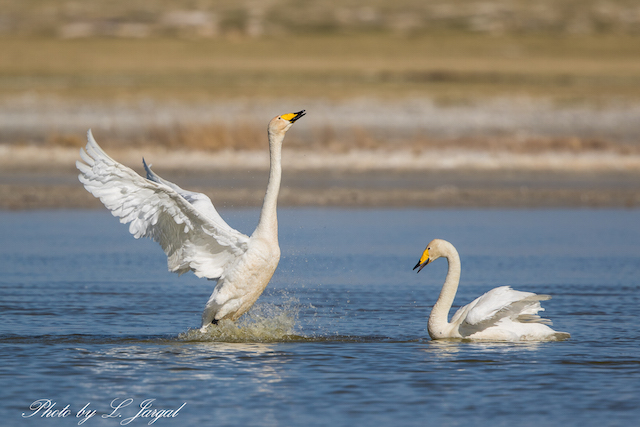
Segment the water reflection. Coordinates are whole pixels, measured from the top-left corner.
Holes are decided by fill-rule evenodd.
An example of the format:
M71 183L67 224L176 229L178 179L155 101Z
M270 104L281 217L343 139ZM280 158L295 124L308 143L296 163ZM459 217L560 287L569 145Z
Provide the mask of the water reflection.
M450 339L452 340L434 340L429 342L427 347L421 350L440 359L451 359L459 353L469 354L471 350L485 355L492 354L502 354L515 352L519 353L525 351L537 351L545 343L532 341L520 342L487 342Z
M130 393L141 393L148 388L149 384L157 381L173 383L175 387L180 388L183 381L201 381L214 382L219 387L224 384L245 385L263 392L269 392L271 384L280 382L284 371L282 367L289 359L286 354L276 351L274 344L260 343L222 343L218 342L200 343L185 343L177 341L166 341L153 344L117 346L91 352L79 348L73 349L76 360L81 361L76 366L91 377L99 379L101 383L101 394L117 395L123 391Z

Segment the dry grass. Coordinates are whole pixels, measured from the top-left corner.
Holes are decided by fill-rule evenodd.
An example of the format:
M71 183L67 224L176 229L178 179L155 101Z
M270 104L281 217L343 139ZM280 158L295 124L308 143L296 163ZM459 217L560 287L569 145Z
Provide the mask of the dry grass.
M547 33L558 34L589 33L637 33L640 26L640 17L637 12L637 2L633 0L482 0L396 0L392 2L381 0L335 0L313 1L287 0L254 1L220 0L111 0L107 2L68 0L2 0L0 34L49 35L67 38L94 37L98 36L140 38L155 36L165 36L191 38L242 37L259 37L283 34L383 32L403 34L418 34L436 29L495 34L516 33Z
M524 154L536 154L549 152L566 153L605 152L621 154L640 154L640 146L633 144L627 144L603 139L571 137L503 137L493 137L463 138L445 141L434 139L413 140L413 150L420 151L445 147L453 149L496 152L506 152Z
M426 96L448 102L488 96L542 96L560 100L597 101L615 97L640 99L640 45L636 37L626 35L586 36L558 36L540 35L496 36L445 32L413 37L392 36L379 34L345 36L329 35L232 40L222 39L207 40L151 39L132 40L116 39L65 40L38 38L0 38L0 97L12 96L26 93L88 99L138 99L142 97L161 99L203 100L244 97L255 98L293 97L326 98Z
M551 137L535 136L501 135L448 138L444 137L431 137L423 134L398 136L390 138L361 127L354 127L337 131L329 126L314 129L305 135L291 133L286 140L287 150L301 150L342 154L357 150L398 151L407 150L418 153L444 149L477 152L497 152L522 154L606 152L623 155L640 154L640 145L634 142L628 143L600 138L582 138L574 136L555 136ZM121 139L106 133L100 135L100 142L105 148L121 148L134 146L143 150L147 147L170 150L179 150L213 152L224 150L251 151L264 151L267 147L264 127L244 123L229 125L218 124L206 125L179 125L167 128L152 127L142 131L134 138ZM82 147L87 143L82 135L58 133L49 135L47 146L72 147Z
M161 128L154 128L149 131L149 139L156 146L160 146L169 149L181 149L211 151L216 151L228 149L239 150L248 150L265 149L265 134L264 127L259 128L251 125L233 125L214 124L210 125L175 126L169 129Z
M354 99L372 99L384 106L402 99L434 99L439 106L462 105L493 98L551 100L551 105L607 105L612 99L635 106L640 99L640 44L637 37L629 34L582 35L534 34L482 34L442 30L409 35L381 33L278 35L259 38L231 38L195 39L150 37L141 39L107 38L63 39L52 37L0 37L0 100L6 105L21 97L57 100L33 114L46 116L47 125L38 127L27 120L23 127L2 126L0 143L26 142L64 146L83 146L85 128L102 129L100 140L106 146L151 145L212 151L228 149L264 150L264 121L247 123L226 121L223 113L216 109L211 121L200 118L171 123L150 124L144 108L130 109L140 116L140 122L126 128L112 115L114 107L104 107L104 117L91 116L78 123L66 118L66 125L59 125L53 115L58 105L72 104L78 111L100 105L130 105L148 101L148 110L158 111L159 106L175 103L178 107L164 111L170 115L186 105L220 105L239 99L252 103L278 99L299 100L328 100L337 104ZM287 145L341 152L354 149L405 148L418 151L438 146L519 152L558 151L613 151L624 153L636 149L606 135L602 137L576 136L567 132L548 137L530 136L522 138L516 132L448 138L424 133L392 135L348 119L339 130L330 125L341 118L326 115L327 122L303 125L287 138ZM634 130L629 127L622 130L626 139L635 138Z

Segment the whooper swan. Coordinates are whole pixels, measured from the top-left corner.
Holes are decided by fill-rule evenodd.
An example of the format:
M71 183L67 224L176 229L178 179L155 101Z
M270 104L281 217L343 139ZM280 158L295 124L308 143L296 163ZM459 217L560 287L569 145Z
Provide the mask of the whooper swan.
M281 115L272 119L267 127L270 153L270 174L258 226L250 237L230 227L220 216L206 195L185 190L155 174L143 161L147 174L146 180L132 170L109 157L98 145L89 130L86 150L80 149L80 155L85 164L77 160L76 165L80 171L79 180L90 193L99 199L113 215L119 217L121 223L130 223L129 230L135 238L148 237L159 243L167 255L169 270L180 274L192 270L196 276L218 281L202 315L202 331L223 319L236 320L252 306L262 293L275 271L280 259L280 250L278 242L277 201L281 180L281 150L285 134L292 125L306 113L303 111Z
M450 322L446 321L458 288L461 271L461 265L458 253L454 246L445 240L435 239L428 244L414 270L419 267L418 272L428 264L442 256L448 260L448 272L439 297L432 309L428 322L428 333L432 339L460 338L476 340L507 341L527 340L531 341L560 340L570 338L570 333L556 332L547 325L552 324L549 320L540 318L537 313L544 310L539 301L551 299L549 295L538 295L534 293L517 291L505 286L494 288L465 306L457 310Z

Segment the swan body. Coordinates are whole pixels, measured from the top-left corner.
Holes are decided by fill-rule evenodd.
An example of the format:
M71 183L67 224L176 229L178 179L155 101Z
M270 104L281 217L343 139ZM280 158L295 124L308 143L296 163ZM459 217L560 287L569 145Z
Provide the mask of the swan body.
M444 285L437 301L433 307L428 322L428 333L432 339L460 338L476 340L507 341L532 341L559 340L569 338L570 334L553 330L548 319L541 318L537 313L544 310L539 301L548 300L550 296L514 290L508 286L494 288L470 303L458 309L449 322L447 318L458 288L461 271L459 254L453 245L445 240L435 239L428 244L414 270L419 267L418 272L428 264L442 256L448 260L448 270Z
M281 178L281 149L285 134L295 121L305 115L304 111L277 116L270 121L268 128L270 156L270 170L269 179L258 226L251 236L247 236L229 226L218 213L209 198L204 194L187 191L155 174L143 159L143 163L147 174L146 179L109 157L96 142L89 129L87 146L79 151L82 161L75 162L80 171L79 180L89 192L99 199L112 214L120 218L120 223L129 223L129 230L135 238L148 237L159 243L167 255L169 271L181 274L192 270L196 276L218 281L204 309L201 331L223 319L236 320L252 306L262 293L276 270L280 257L276 208Z

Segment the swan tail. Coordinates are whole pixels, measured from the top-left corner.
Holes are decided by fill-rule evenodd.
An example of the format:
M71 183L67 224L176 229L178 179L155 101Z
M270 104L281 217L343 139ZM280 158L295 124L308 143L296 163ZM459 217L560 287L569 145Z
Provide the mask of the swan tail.
M555 332L557 333L553 334L553 340L560 341L562 341L570 338L571 337L570 333L564 332Z

